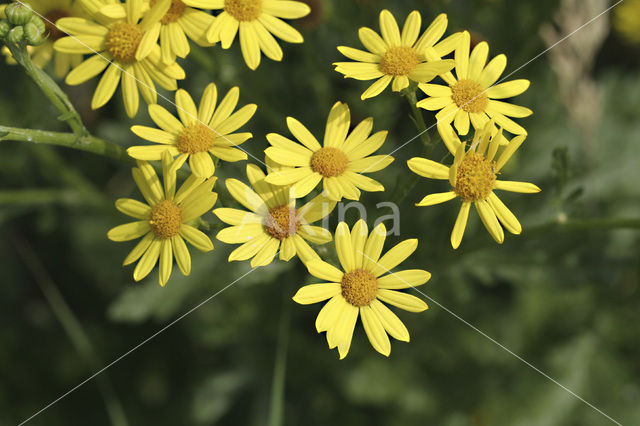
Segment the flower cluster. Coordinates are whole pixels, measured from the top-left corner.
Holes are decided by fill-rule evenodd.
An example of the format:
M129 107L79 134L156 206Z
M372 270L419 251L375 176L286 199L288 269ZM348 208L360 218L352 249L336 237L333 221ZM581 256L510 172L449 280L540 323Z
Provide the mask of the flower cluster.
M206 213L213 212L218 219L216 239L226 244L239 244L229 255L228 262L249 260L252 268L298 257L318 282L301 287L292 299L302 305L327 301L315 320L317 332L325 332L329 348L337 348L341 360L348 354L358 317L373 348L388 357L391 349L389 337L409 342L409 331L387 304L414 313L428 309L424 301L404 291L426 283L432 275L423 269L394 270L418 248L417 239L406 239L383 253L387 230L382 222L370 230L362 218L351 227L341 221L333 232L316 223L328 217L341 200L358 200L367 192L385 192L375 174L389 166L395 158L380 151L388 137L387 130L374 131L373 117L352 124L350 107L340 100L330 108L323 133L309 128L295 118L285 118L289 134L267 133L263 159L251 156L262 165L246 164L246 179L227 178L223 185L238 205L213 208L219 197L213 190L219 161L234 162L248 160L248 153L240 146L254 136L242 129L256 113L256 104L239 105L241 91L235 86L223 95L214 82L207 85L198 102L177 83L187 76L177 61L190 53L190 42L229 49L237 34L245 63L252 69L258 68L262 54L279 62L284 54L274 36L291 43L302 43L302 35L282 19L301 19L311 11L305 3L286 0L80 0L56 0L49 2L33 1L33 11L48 24L47 54L32 50L32 55L55 56L55 72L73 86L101 75L91 103L93 109L106 105L120 85L126 113L133 118L138 112L141 93L154 126L132 125L131 132L149 143L128 147L127 153L138 162L131 174L145 202L124 198L116 200L116 209L136 220L109 230L108 237L114 241L140 240L124 260L124 266L137 262L132 277L139 282L159 264L159 282L163 287L170 279L174 261L185 276L191 272L191 256L186 243L205 253L214 249L210 236L198 229ZM526 139L527 131L513 119L529 116L532 110L502 100L521 94L530 86L528 80L501 81L507 58L503 54L489 60L489 46L484 40L472 48L467 30L446 36L448 17L442 13L423 31L420 12L410 12L401 30L390 11L380 12L380 35L368 27L358 30L364 50L339 45L338 51L352 61L334 63L336 71L351 79L375 81L361 94L362 100L380 95L387 87L406 96L421 119L422 110L433 111L441 140L453 159L450 166L426 157L409 159L408 169L425 178L449 181L449 190L425 196L416 206L429 206L458 198L461 204L450 239L454 250L460 246L472 203L493 239L502 244L505 230L517 235L523 230L518 220L497 196L496 191L535 193L540 189L531 183L497 179L505 165ZM175 93L175 114L158 104L157 86ZM327 261L326 246L333 241L338 267ZM471 140L461 140L473 126L475 132ZM426 95L418 101L417 92Z

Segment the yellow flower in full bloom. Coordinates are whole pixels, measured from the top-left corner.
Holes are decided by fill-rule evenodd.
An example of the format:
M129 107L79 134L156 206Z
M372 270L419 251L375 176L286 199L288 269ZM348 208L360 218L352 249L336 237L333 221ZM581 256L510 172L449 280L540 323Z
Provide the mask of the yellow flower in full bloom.
M420 84L419 88L430 97L416 103L419 107L433 111L440 110L436 115L438 122L453 123L460 135L467 135L471 123L476 130L481 130L492 119L505 130L516 135L525 135L527 131L509 117L526 117L532 114L531 109L497 100L516 96L526 91L530 84L528 80L521 79L495 84L506 67L506 56L502 54L495 57L487 64L489 49L487 42L480 42L470 54L470 34L465 30L461 41L455 51L455 77L451 72L441 76L448 85L430 84Z
M138 220L115 227L108 232L108 238L114 241L127 241L143 237L125 259L122 265L128 265L140 259L133 273L134 280L138 281L147 276L159 260L159 282L164 287L171 274L174 256L181 273L189 276L191 268L191 258L184 239L199 250L205 252L212 250L214 246L208 236L188 223L198 218L212 208L217 199L217 194L211 191L217 178L204 179L191 175L176 192L176 172L184 162L184 159L172 160L167 152L162 161L164 188L152 166L146 162L138 162L138 167L132 169L133 178L146 201L146 204L133 199L122 198L116 201L116 208L123 213Z
M299 304L311 304L329 300L320 311L315 322L318 333L325 332L330 349L338 348L340 359L344 358L348 353L357 319L359 315L365 331L374 349L388 357L392 348L387 333L396 339L408 342L410 337L407 329L401 321L383 302L411 312L420 312L429 308L423 300L399 290L422 285L430 279L430 273L423 270L390 271L411 255L417 248L418 240L410 239L402 241L381 257L386 234L385 226L381 223L369 235L366 223L360 219L350 231L346 223L340 222L335 233L335 244L342 270L319 259L305 262L310 274L326 282L303 286L292 299Z
M376 80L361 96L362 100L377 96L392 82L392 90L397 92L409 86L409 80L419 83L426 83L434 78L451 70L454 66L454 60L440 60L455 49L460 40L460 32L438 42L447 28L447 18L445 14L439 15L419 39L421 24L421 14L416 11L409 13L401 33L393 15L387 9L380 12L380 25L382 37L370 28L364 27L359 30L359 38L368 52L340 45L337 49L346 57L357 62L335 62L336 70L348 77L360 80Z
M283 52L274 36L290 43L303 43L303 37L298 31L281 19L297 19L306 16L310 11L309 6L299 1L281 0L183 0L185 4L206 9L223 9L214 22L208 29L206 36L210 43L220 41L223 49L229 49L238 32L242 55L247 65L253 70L259 66L262 52L269 58L279 62L283 56Z
M236 147L252 137L252 133L233 133L251 119L258 107L254 104L247 105L233 113L239 98L239 90L236 86L230 90L218 105L216 105L218 96L215 84L211 83L206 87L198 108L186 90L177 90L175 99L179 119L157 104L148 106L149 115L161 129L137 125L130 129L140 137L155 143L157 145L137 146L131 147L126 151L133 157L140 160L159 160L167 149L172 156L188 157L191 170L196 176L207 178L214 174L215 166L212 155L225 161L233 162L247 159L247 153Z
M209 46L213 43L209 43L206 38L206 31L212 24L215 18L211 15L200 10L186 6L182 0L171 0L168 9L158 22L155 23L151 30L156 33L160 40L162 61L166 64L170 64L176 61L176 57L184 58L190 53L189 38L201 46ZM153 7L158 3L158 0L150 0L150 6Z
M291 185L296 198L303 197L312 191L322 179L324 190L332 200L339 201L343 198L357 200L360 196L360 190L369 191L384 191L384 187L378 182L361 174L367 172L374 172L384 169L393 161L393 157L386 155L370 156L381 147L387 136L388 131L380 131L370 136L373 126L373 118L367 118L357 125L349 135L350 111L346 104L337 102L331 110L328 118L322 146L309 130L293 117L287 117L287 124L290 131L301 143L295 142L278 134L268 134L267 139L272 146L265 150L266 155L273 161L286 167L281 170L270 170L266 182L277 185Z
M497 196L494 191L499 190L524 193L537 193L541 189L532 183L498 180L497 176L504 165L525 140L525 135L516 136L510 141L503 142L502 130L491 136L494 123L491 121L486 124L484 129L476 131L471 147L466 151L466 143L461 142L450 125L439 125L440 134L451 152L456 152L453 164L449 167L428 159L418 157L408 160L408 167L418 175L432 179L449 180L452 189L448 192L431 194L424 197L416 206L428 206L445 202L457 197L461 199L462 204L451 235L451 244L454 249L458 248L462 239L466 225L471 204L473 203L484 225L496 242L503 243L504 233L501 224L511 233L519 235L523 229L514 215ZM500 155L495 160L500 144L507 145Z
M53 47L54 42L65 35L56 25L58 19L72 16L83 17L85 14L78 1L66 0L29 0L28 4L37 16L41 17L45 25L46 29L47 40L43 43L37 46L27 46L33 62L37 67L42 68L50 62L53 57L54 72L57 77L63 78L71 68L77 66L82 60L82 55L56 52ZM2 51L7 57L7 63L16 64L8 48L3 47ZM0 10L0 18L3 14Z
M155 83L168 90L177 90L177 79L184 79L185 73L177 63L167 65L161 62L160 48L157 44L157 37L150 29L159 18L166 4L166 0L149 9L147 3L142 0L128 0L124 3L107 2L103 4L98 0L77 0L88 10L90 19L72 17L60 19L57 24L59 28L70 35L59 39L54 44L54 48L60 52L76 54L91 54L94 55L73 69L67 76L65 82L70 85L78 85L104 72L96 89L91 104L93 109L99 108L109 101L120 83L126 111L129 117L134 117L138 111L139 101L139 90L148 104L155 104L157 100Z
M304 261L319 257L306 241L316 244L324 244L332 240L331 233L326 229L310 224L327 216L334 208L337 203L321 195L316 197L301 207L296 209L296 200L291 195L288 187L276 187L265 182L265 174L257 165L249 164L245 170L252 188L235 179L226 179L226 186L229 192L236 200L250 211L230 208L218 208L213 211L222 221L232 226L223 229L215 236L218 240L230 244L243 243L229 255L229 262L251 259L251 267L263 266L271 263L279 249L279 259L287 261L297 254Z

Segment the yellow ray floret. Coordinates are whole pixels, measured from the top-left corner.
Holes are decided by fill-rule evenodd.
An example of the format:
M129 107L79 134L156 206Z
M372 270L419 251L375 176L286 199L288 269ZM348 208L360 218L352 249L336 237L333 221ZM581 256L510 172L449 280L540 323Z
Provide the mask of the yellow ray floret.
M524 193L537 193L541 189L532 183L498 180L497 176L505 164L524 141L527 136L519 135L509 141L504 140L501 128L495 136L490 135L495 124L491 121L486 124L484 129L477 131L471 147L466 151L466 143L460 142L450 125L440 125L439 130L449 149L456 152L453 164L449 167L428 159L418 157L408 160L408 167L418 175L432 179L449 180L452 189L448 192L431 194L424 197L416 206L428 206L445 202L457 198L461 198L462 204L451 235L451 244L454 249L458 248L462 239L466 225L471 204L474 205L484 225L496 242L502 243L504 239L503 225L512 234L521 234L522 228L516 217L495 194L494 190L503 190ZM500 144L506 145L501 154L497 155ZM449 128L447 132L442 128Z
M480 42L470 54L470 34L464 31L461 42L455 50L455 76L450 72L442 76L447 85L433 84L420 84L419 88L429 97L417 103L419 107L433 111L439 111L436 115L437 121L448 124L452 122L460 135L467 135L471 123L476 130L482 130L491 119L505 130L516 135L526 135L526 130L509 117L517 118L526 117L532 114L531 109L498 100L513 97L526 91L530 84L528 80L521 79L496 83L506 67L506 56L502 54L495 57L487 64L489 45L485 42ZM494 128L493 134L498 130Z
M174 256L181 273L189 276L191 268L191 259L185 240L200 251L207 252L213 249L213 245L208 236L189 224L211 209L217 200L217 194L211 191L217 178L204 179L191 175L176 192L176 172L184 162L184 158L175 160L166 152L162 159L164 188L153 168L148 162L138 162L138 166L132 170L133 177L146 202L124 198L116 201L116 208L123 213L138 220L115 227L108 232L108 238L114 241L127 241L143 237L124 260L123 266L138 261L133 273L134 280L139 281L149 274L159 259L159 281L162 286L166 284L171 274Z
M91 107L97 109L108 103L120 84L126 111L129 117L134 117L139 109L139 92L148 104L155 104L157 100L156 84L167 90L177 90L177 80L186 78L184 71L177 63L163 64L161 60L161 52L157 42L158 37L154 25L163 15L171 0L160 0L153 8L149 9L148 3L142 0L128 0L124 3L108 1L78 0L88 11L89 19L72 17L60 19L57 23L58 27L70 36L60 38L54 44L54 48L59 52L74 54L91 54L92 56L73 69L67 76L65 82L70 85L77 85L103 73L92 100Z
M422 285L430 279L430 273L423 270L406 270L390 272L398 265L411 255L417 249L418 241L413 239L403 241L381 256L386 234L385 226L381 223L369 233L365 221L359 220L350 231L345 222L339 224L335 233L335 245L342 270L319 259L310 260L305 262L310 274L326 282L303 286L292 299L299 304L311 304L329 300L320 311L316 320L316 328L319 333L325 331L330 349L338 348L340 359L344 358L349 351L357 319L359 315L365 331L374 349L386 356L390 355L391 347L388 335L402 341L410 341L409 332L401 321L384 303L412 312L420 312L429 308L424 301L401 290Z
M309 130L293 117L287 117L287 126L300 144L278 134L268 134L267 139L272 146L266 149L266 155L273 161L286 167L281 170L270 170L266 182L277 185L291 185L296 198L303 197L309 193L322 181L325 193L336 202L344 198L355 200L360 198L360 190L369 191L384 191L384 187L378 182L362 174L382 170L393 161L393 157L386 155L370 155L381 147L387 137L387 131L380 131L372 135L373 119L367 118L357 125L349 135L350 111L346 104L337 102L331 110L328 118L322 147Z
M229 261L235 261L251 259L251 267L263 266L271 263L278 252L281 260L287 261L297 254L304 261L319 257L308 243L324 244L332 240L331 233L325 229L311 224L327 216L334 208L337 203L321 195L297 209L295 199L290 192L290 188L275 186L265 182L265 174L257 165L248 164L246 171L251 187L235 179L227 179L226 186L231 195L249 211L230 208L218 208L213 211L222 221L232 226L225 228L217 234L216 239L229 244L243 244L230 254ZM278 167L273 165L268 161L269 167Z
M380 14L381 36L371 29L365 27L360 29L359 38L367 51L339 45L338 49L344 56L356 62L335 62L336 70L348 77L360 80L376 80L361 96L362 100L379 95L391 82L393 91L400 91L409 86L410 80L419 83L426 83L434 78L451 70L454 66L454 60L442 60L441 58L454 50L461 40L461 32L440 41L447 27L447 18L445 14L439 15L419 38L421 26L421 14L417 11L411 12L407 18L401 33L393 15L387 10L383 10Z
M306 16L310 11L309 6L299 1L281 0L182 0L185 4L206 9L223 10L216 18L214 23L209 27L206 36L210 43L220 41L223 49L228 49L238 33L242 54L247 65L253 70L259 66L262 52L269 58L276 61L282 60L283 52L274 36L290 43L303 43L303 38L301 34L281 19L297 19Z
M159 160L167 149L172 156L178 156L185 159L189 157L189 164L192 171L196 176L207 178L214 174L215 166L212 156L226 161L233 162L247 159L246 152L236 147L252 137L251 133L234 133L251 119L258 107L254 104L249 104L234 112L239 99L239 90L236 86L230 90L217 105L218 92L214 83L207 86L197 108L189 93L181 89L177 91L175 98L178 118L159 105L149 105L149 115L160 129L145 126L135 125L130 129L138 136L156 144L152 145L131 147L126 151L133 157L140 160Z

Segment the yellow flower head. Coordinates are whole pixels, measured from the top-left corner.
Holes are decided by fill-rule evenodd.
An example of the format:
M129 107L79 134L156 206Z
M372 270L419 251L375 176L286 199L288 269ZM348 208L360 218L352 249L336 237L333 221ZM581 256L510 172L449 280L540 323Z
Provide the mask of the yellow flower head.
M54 42L65 35L56 25L57 20L64 17L84 17L85 14L78 1L66 0L29 0L28 3L35 14L41 17L45 25L48 37L45 42L37 46L27 46L34 64L41 69L53 59L54 67L54 72L57 77L63 78L71 68L77 66L82 60L82 55L56 52L53 47ZM7 56L7 62L11 64L16 63L7 47L3 47L1 52ZM0 10L0 18L3 14Z
M125 198L116 200L116 208L123 213L139 220L115 227L108 232L108 238L114 241L127 241L143 237L125 259L122 265L128 265L140 259L133 273L134 280L138 281L148 275L159 259L159 282L164 287L171 274L174 256L181 272L189 276L191 268L191 258L184 239L199 250L205 252L212 250L214 246L208 236L188 223L198 218L212 208L217 199L217 194L211 191L217 178L204 179L191 175L176 192L176 171L184 164L184 159L172 160L167 152L162 159L164 189L152 165L146 162L138 162L138 167L132 169L133 178L147 203Z
M640 44L640 0L626 0L615 7L613 11L613 25L615 29L627 39L630 43Z
M149 10L148 3L142 0L128 0L124 3L111 1L77 0L87 9L90 19L72 17L60 19L57 24L59 28L70 35L59 39L54 44L54 48L59 52L75 54L91 54L94 55L73 69L67 76L65 82L70 85L78 85L105 71L95 91L91 105L93 109L99 108L108 102L121 82L124 103L127 114L132 118L137 114L139 103L139 90L148 104L156 104L157 94L154 82L168 90L177 90L177 80L186 78L183 69L176 63L168 65L161 62L160 48L157 44L157 36L151 29L166 3L159 3Z
M439 123L438 128L442 137L450 151L455 153L454 163L449 167L428 159L418 157L408 160L408 167L418 175L432 179L449 180L452 189L448 192L431 194L424 197L416 206L427 206L445 202L457 197L461 199L462 204L451 235L451 244L454 249L458 248L462 239L466 225L471 204L473 203L484 225L496 242L503 243L504 233L501 224L511 233L520 234L523 229L514 215L495 194L494 190L503 190L524 193L537 193L541 189L532 183L498 180L498 175L505 164L524 141L525 135L516 136L510 141L505 141L501 129L492 137L493 121L489 121L482 130L476 131L472 146L466 151L466 143L461 142L450 125ZM507 145L495 161L500 144Z
M219 232L215 238L229 244L243 243L229 255L229 262L252 258L251 267L263 266L271 263L278 251L280 259L287 261L297 254L301 259L306 260L319 257L306 241L316 244L324 244L332 240L331 233L323 227L309 225L329 215L337 203L321 195L297 209L295 198L291 195L288 187L277 187L265 182L265 174L257 165L249 164L246 171L251 187L235 179L226 179L226 187L232 196L249 211L230 208L218 208L213 211L221 220L231 226ZM268 162L269 167L275 166Z
M380 12L380 26L382 37L370 28L364 27L359 30L359 37L368 52L340 45L337 49L346 57L357 62L340 62L334 63L336 71L356 80L376 80L361 96L362 100L377 96L392 82L392 91L400 91L409 86L409 79L418 83L426 83L434 78L451 70L454 66L453 60L440 60L455 49L460 40L460 32L438 42L447 28L447 17L443 13L436 18L419 39L421 24L421 14L417 11L411 12L407 18L401 33L393 15L387 9Z
M265 150L266 155L273 161L286 167L281 170L270 170L266 182L277 185L291 185L296 197L303 197L312 191L322 179L324 189L333 200L339 201L343 198L357 200L360 196L360 190L369 191L384 191L384 187L378 182L361 174L367 172L374 172L384 169L393 161L393 157L386 155L369 156L381 147L387 137L387 131L380 131L370 136L373 126L373 118L368 118L359 123L349 135L350 111L346 104L338 102L331 109L327 122L323 147L306 127L294 118L287 117L288 128L300 143L295 142L278 134L268 134L267 139L272 146Z
M366 223L360 219L350 231L346 223L342 222L338 225L335 235L335 244L342 270L319 259L305 262L310 274L326 282L303 286L292 299L299 304L312 304L330 299L321 310L316 320L316 328L319 333L325 331L330 349L338 348L340 359L344 358L349 350L356 322L359 314L369 340L374 348L383 355L389 356L391 348L387 334L401 341L409 342L409 333L401 321L383 302L411 312L420 312L429 308L423 300L399 290L422 285L430 279L430 273L423 270L390 271L411 255L417 248L418 240L412 239L402 241L381 257L386 234L385 226L381 223L369 235Z
M152 8L158 3L165 1L166 6L162 9L164 12L153 25L150 30L156 35L156 40L160 39L162 62L168 64L174 63L177 57L184 58L190 53L189 38L201 46L209 46L213 43L209 43L206 38L206 31L211 26L215 19L213 16L200 10L188 6L181 0L149 0Z
M233 133L250 120L258 107L254 104L247 105L233 113L239 98L239 88L233 87L217 106L217 87L212 83L206 87L198 108L186 90L177 90L175 99L179 119L157 104L149 106L149 115L160 129L136 125L130 129L137 135L158 145L130 147L127 151L132 157L141 160L159 160L167 149L172 156L179 156L184 159L188 157L191 170L196 176L207 178L214 174L215 168L211 155L226 161L234 162L247 159L247 153L236 147L252 137L252 133Z
M228 49L239 31L239 36L242 54L247 65L253 70L259 66L262 52L269 58L276 61L280 61L284 55L274 36L290 43L303 43L303 37L299 32L281 19L297 19L306 16L310 11L309 6L299 1L281 0L183 0L184 4L207 9L224 9L217 17L206 33L207 40L211 43L220 41L223 49Z
M494 85L506 67L506 56L502 54L495 57L487 64L489 49L487 42L480 42L470 54L470 34L465 30L461 42L455 50L455 77L451 72L442 76L447 85L431 84L420 84L419 88L429 97L417 103L419 107L433 111L440 110L436 115L437 120L448 124L452 122L460 135L467 135L471 123L476 130L482 130L491 119L505 130L516 135L527 135L526 130L508 117L525 118L533 113L527 108L496 100L513 97L526 91L530 84L528 80L520 79Z

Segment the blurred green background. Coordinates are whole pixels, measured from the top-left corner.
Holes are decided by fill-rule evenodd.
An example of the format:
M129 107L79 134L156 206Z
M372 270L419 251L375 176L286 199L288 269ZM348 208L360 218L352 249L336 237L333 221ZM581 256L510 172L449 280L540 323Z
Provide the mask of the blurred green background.
M313 326L320 305L300 306L290 301L297 288L311 281L299 261L277 262L246 277L33 419L29 424L232 425L612 425L609 420L437 305L446 307L623 424L640 424L640 235L637 228L640 215L640 78L640 47L615 26L614 14L640 14L628 1L517 72L512 78L531 79L531 88L514 102L531 108L535 115L519 121L529 132L528 139L503 173L506 178L535 182L544 190L538 195L506 194L502 198L524 224L522 236L507 235L504 245L496 245L473 213L461 249L453 252L448 241L458 203L418 209L412 205L426 193L445 190L441 183L422 179L401 204L401 236L389 238L386 248L402 239L419 237L419 249L403 266L428 269L434 276L421 290L436 302L424 314L398 313L411 332L411 343L393 342L389 360L372 350L359 324L349 356L341 362ZM2 140L0 154L0 424L18 424L249 270L248 262L226 263L231 248L217 241L213 253L194 255L192 276L183 278L176 269L166 288L157 285L157 270L137 285L131 278L132 269L119 266L133 244L108 242L106 230L126 220L112 206L117 197L138 196L127 164L79 151ZM378 12L388 7L401 22L413 8L422 11L423 26L441 12L449 14L449 33L468 28L475 41L488 40L492 55L506 53L510 73L613 3L602 0L370 1L313 0L311 16L294 24L306 36L304 45L283 44L285 56L281 64L264 58L258 70L252 73L242 61L237 41L230 50L196 48L184 62L188 78L179 84L198 98L205 85L213 80L223 92L238 84L242 103L258 103L258 112L248 127L255 137L242 146L261 158L269 131L288 135L284 117L292 114L320 135L331 105L339 99L349 103L354 122L373 115L376 129L391 131L381 152L388 153L416 134L407 101L389 91L364 103L358 97L368 85L333 73L331 63L342 59L336 45L360 47L356 31L361 25L378 29ZM1 64L0 124L12 126L67 131L54 110L18 67ZM134 123L125 116L119 95L100 111L88 109L96 80L78 87L65 87L93 134L125 147L140 143L128 128ZM391 199L410 173L405 161L421 152L418 139L396 153L393 165L373 176L386 186L386 193L363 193L370 226L389 209L375 209L376 203ZM220 163L218 176L244 179L245 163ZM143 107L135 123L150 123ZM222 198L229 199L223 184L218 186ZM424 111L428 125L434 116ZM211 212L204 219L217 223ZM446 156L442 144L436 153Z

